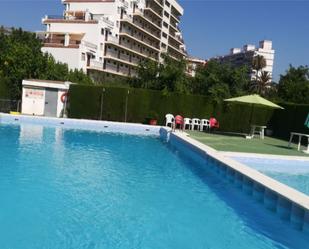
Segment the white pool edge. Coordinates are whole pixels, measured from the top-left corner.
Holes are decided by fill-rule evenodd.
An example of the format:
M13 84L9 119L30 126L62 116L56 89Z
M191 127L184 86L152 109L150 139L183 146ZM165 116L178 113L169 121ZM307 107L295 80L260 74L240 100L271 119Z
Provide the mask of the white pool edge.
M14 115L10 114L0 113L0 123L7 124L25 124L40 125L58 127L73 129L77 129L97 131L101 131L115 133L121 133L134 135L153 136L160 136L162 126L154 126L142 124L132 123L126 123L109 121L93 120L78 119L62 118L44 117L21 115Z
M300 192L299 191L284 184L254 169L253 169L246 165L236 161L226 156L222 153L190 137L185 133L181 132L171 133L171 139L178 138L183 142L189 144L213 159L220 163L220 167L226 167L228 170L223 170L226 177L233 177L235 182L239 180L237 177L241 176L242 181L245 188L252 188L252 196L255 189L261 186L264 188L263 196L261 201L267 203L269 209L273 209L273 211L278 212L281 217L290 220L293 225L309 233L309 196ZM253 183L248 187L248 181Z
M308 161L309 163L309 157L304 155L305 156L294 156L278 155L268 154L250 153L240 152L236 152L220 151L221 154L225 156L232 157L236 157L255 158L261 158L286 160L295 161Z

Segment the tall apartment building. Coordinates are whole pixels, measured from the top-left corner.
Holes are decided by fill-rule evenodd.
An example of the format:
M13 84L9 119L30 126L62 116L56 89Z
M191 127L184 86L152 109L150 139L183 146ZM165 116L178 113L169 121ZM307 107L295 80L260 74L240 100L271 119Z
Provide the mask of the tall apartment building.
M256 48L255 45L244 45L242 49L240 48L234 48L230 49L230 53L228 55L215 57L216 58L212 58L212 60L216 60L222 63L229 63L235 66L248 65L251 69L251 79L254 79L256 76L256 71L252 69L252 61L254 56L259 55L263 56L265 58L266 62L266 67L261 71L265 71L269 73L272 78L272 76L274 59L275 52L272 47L272 41L267 40L263 40L259 42L259 47Z
M140 62L148 58L155 61L162 62L162 54L167 53L172 57L178 60L187 56L183 39L179 27L180 18L183 14L183 9L176 0L61 0L65 7L63 15L59 16L45 16L42 21L46 26L46 32L39 32L38 35L43 41L44 45L41 51L50 53L58 61L68 64L70 69L80 69L90 74L94 72L99 72L109 77L119 76L123 76L127 77L136 75L136 68Z

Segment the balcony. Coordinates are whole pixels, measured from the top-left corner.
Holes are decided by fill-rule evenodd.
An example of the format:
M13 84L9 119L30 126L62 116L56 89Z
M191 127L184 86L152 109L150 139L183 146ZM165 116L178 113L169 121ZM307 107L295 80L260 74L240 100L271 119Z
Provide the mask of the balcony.
M139 48L136 44L135 47L133 43L123 42L123 40L119 41L119 39L112 36L108 36L106 43L116 47L119 48L124 49L124 50L136 55L137 55L143 58L148 58L152 60L155 61L157 61L157 58L151 57L149 58L148 55L144 54L140 45Z
M124 0L120 0L121 4L122 2L123 7L127 9L129 7L129 3L128 2Z
M91 59L90 62L89 67L92 68L99 69L103 69L104 64L103 63L103 62Z
M145 29L139 24L138 26L137 23L133 23L133 21L131 21L126 18L121 20L124 23L128 23L126 24L130 25L131 29L128 34L132 35L133 37L132 31L133 33L133 28L134 28L150 37L158 42L160 42L160 38L156 37L159 35L157 34L153 34ZM122 25L120 31L121 32L128 26L126 25Z
M155 5L161 9L164 9L163 2L162 0L152 0L152 1Z
M46 32L48 33L38 33L37 36L44 43L44 47L50 47L69 48L79 48L82 42L82 37L83 39L84 34L72 34L54 33L50 33Z
M139 20L143 20L142 18L138 18L138 17L133 19L133 24L137 26L140 30L144 32L148 35L149 34L154 39L159 41L161 40L157 37L160 37L161 33L161 29L158 29L158 27L153 28L153 24L149 25L148 22L146 24L144 21L140 22Z
M110 18L105 15L101 14L93 14L92 16L93 20L101 21L105 24L106 24L107 27L112 28L114 27L115 23L115 22L109 19Z
M118 44L119 42L119 38L114 36L108 35L105 40L109 42L116 43Z
M135 9L135 11L133 15L135 16L136 19L139 19L137 18L136 17L142 18L141 19L144 21L149 25L151 26L158 31L161 31L161 21L153 20L156 19L150 16L151 15L146 15L146 13L144 13L144 11L137 9Z
M162 18L163 14L163 8L164 8L163 6L159 4L157 0L150 0L152 1L147 1L145 10L146 9L149 10L149 9L154 13L161 18Z
M98 20L93 19L93 15L90 13L86 11L66 11L63 16L59 15L47 15L42 19L42 23L44 24L51 23L86 23L84 22L91 23L98 23Z
M132 47L133 42L135 42L142 45L142 47L145 51L144 47L148 47L147 48L156 52L159 52L159 50L155 45L149 44L145 42L140 40L141 39L138 39L131 35L126 33L120 33L120 36L129 38L131 41L132 42L127 42L127 41L123 43L123 40L121 44L125 44L123 45Z
M174 46L176 46L183 45L184 43L183 39L180 37L180 35L173 34L175 35L170 34L169 36L171 43L176 43L178 44Z
M183 48L173 46L169 44L168 47L168 51L173 51L173 54L181 55L183 57L187 56L187 55Z
M179 32L179 31L177 23L172 22L172 21L171 19L170 26L169 26L171 31L172 28L174 32Z
M180 20L181 13L176 10L177 9L172 6L171 11L171 16L176 20L179 22Z

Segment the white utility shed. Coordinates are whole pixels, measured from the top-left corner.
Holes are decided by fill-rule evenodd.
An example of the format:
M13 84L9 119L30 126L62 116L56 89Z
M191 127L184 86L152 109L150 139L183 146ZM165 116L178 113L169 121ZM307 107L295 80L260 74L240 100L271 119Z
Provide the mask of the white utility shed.
M67 105L66 101L69 88L72 83L70 82L54 81L29 79L31 80L23 80L22 85L22 114L29 115L43 116L54 117L62 117L64 109Z

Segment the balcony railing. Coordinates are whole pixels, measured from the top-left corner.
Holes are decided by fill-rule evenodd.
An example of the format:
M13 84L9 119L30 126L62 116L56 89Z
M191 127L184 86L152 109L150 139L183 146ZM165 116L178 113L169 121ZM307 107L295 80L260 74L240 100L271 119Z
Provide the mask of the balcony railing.
M157 22L152 19L154 18L152 18L148 15L145 14L143 10L137 9L136 8L134 14L141 16L145 21L146 19L147 23L151 25L158 30L161 30L161 26L160 28L161 22Z
M101 14L93 14L92 16L93 20L97 20L97 21L101 20L102 21L109 26L113 27L116 24L106 16Z
M114 36L108 35L106 39L106 41L113 42L113 43L117 43L118 45L119 39L119 38Z
M82 44L85 46L96 50L97 49L97 45L94 44L86 41L82 41Z
M95 60L91 59L90 61L90 65L89 66L93 68L103 69L103 62L102 62Z
M65 47L78 48L80 46L81 42L80 40L71 40L71 38L67 44L65 42L65 38L46 38L44 39L43 40L44 46L57 47Z
M94 19L92 14L88 13L84 13L83 15L77 15L65 13L65 15L64 16L58 15L46 15L43 19L42 21L44 22L49 20L56 21L54 22L58 21L65 22L63 21L72 22L90 22L94 23L98 21L99 20Z
M122 3L125 8L128 8L129 7L129 3L127 1L123 0L121 0Z
M158 7L158 3L153 0L151 1L146 4L146 8L149 8L150 9L159 16L162 17L163 12L162 9L155 7L155 6L154 2L155 4L156 2Z
M53 20L57 19L57 20L61 19L60 20L64 19L64 16L60 15L47 15L46 14L45 19L49 19Z

